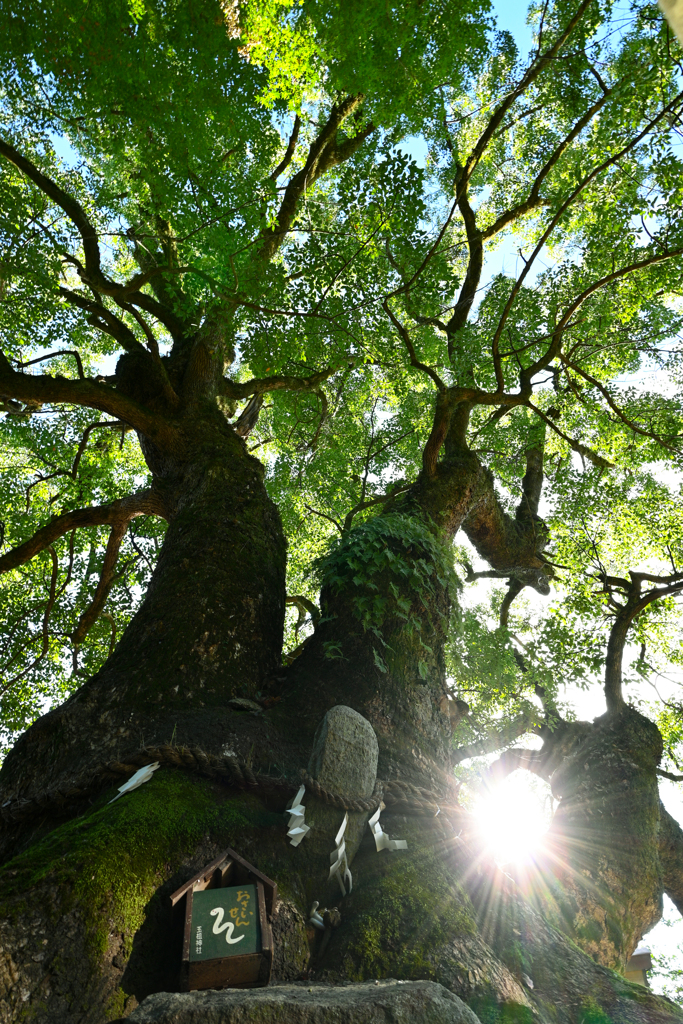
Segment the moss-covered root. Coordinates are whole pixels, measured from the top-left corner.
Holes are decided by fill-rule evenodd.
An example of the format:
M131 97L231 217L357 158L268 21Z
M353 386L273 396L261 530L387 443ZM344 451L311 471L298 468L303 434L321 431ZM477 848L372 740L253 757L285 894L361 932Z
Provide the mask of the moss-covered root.
M671 1024L683 1022L682 1011L595 963L497 880L491 869L471 864L442 815L435 819L382 818L386 829L408 840L408 850L377 854L368 833L353 864L354 890L340 905L342 921L323 951L321 934L305 927L306 912L314 898L330 906L340 895L326 885L329 864L314 844L288 845L281 808L267 809L255 795L230 795L197 777L162 769L144 787L108 806L104 801L83 817L60 827L11 861L0 873L0 1024L99 1024L127 1014L150 992L177 989L182 922L173 920L168 895L226 846L233 846L277 882L283 900L275 922L275 981L291 981L309 970L325 981L386 978L438 980L466 1001L484 1024L606 1024Z
M181 937L179 923L173 921L168 895L226 846L234 846L269 875L277 875L283 897L275 923L278 955L274 967L284 981L298 976L307 964L309 953L303 917L288 895L287 851L282 814L267 811L257 798L244 794L228 799L208 782L171 770L161 770L142 788L110 805L103 803L85 816L62 826L7 864L0 873L0 1024L28 1021L43 1024L99 1024L130 1012L150 991L177 989Z
M510 890L511 880L492 866L473 863L445 822L400 818L384 814L384 826L391 834L408 840L408 851L377 853L368 834L354 863L354 891L342 906L343 919L323 955L315 964L315 975L322 980L389 978L430 979L445 985L468 1003L484 1024L681 1024L683 1011L592 960L564 936L548 925L535 910Z

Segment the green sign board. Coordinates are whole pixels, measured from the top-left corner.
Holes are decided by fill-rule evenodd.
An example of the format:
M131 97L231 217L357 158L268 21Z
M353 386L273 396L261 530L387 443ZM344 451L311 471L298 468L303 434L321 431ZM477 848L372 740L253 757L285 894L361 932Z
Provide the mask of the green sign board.
M261 951L261 939L256 885L245 885L240 887L219 888L193 892L190 946L189 961L201 961L253 953Z

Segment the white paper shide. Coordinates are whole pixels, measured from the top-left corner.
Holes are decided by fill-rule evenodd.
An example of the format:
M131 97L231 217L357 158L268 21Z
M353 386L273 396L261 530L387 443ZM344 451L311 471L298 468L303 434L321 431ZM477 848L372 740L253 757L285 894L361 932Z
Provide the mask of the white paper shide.
M125 794L134 790L152 778L153 774L160 766L160 762L154 762L139 769L125 784L120 787L117 794L109 803L113 802Z
M289 825L287 835L290 839L290 845L297 847L311 828L305 824L305 808L301 802L305 792L305 786L301 785L291 807L287 809L284 813L290 815Z
M382 829L379 819L381 811L381 806L377 810L373 815L368 822L374 836L377 853L386 850L393 851L403 849L407 849L407 842L404 840L392 840Z
M348 811L344 817L342 824L335 838L335 849L330 855L330 861L331 865L329 874L328 881L336 876L343 897L347 894L345 882L348 884L348 891L352 892L352 876L348 864L344 836L348 821Z

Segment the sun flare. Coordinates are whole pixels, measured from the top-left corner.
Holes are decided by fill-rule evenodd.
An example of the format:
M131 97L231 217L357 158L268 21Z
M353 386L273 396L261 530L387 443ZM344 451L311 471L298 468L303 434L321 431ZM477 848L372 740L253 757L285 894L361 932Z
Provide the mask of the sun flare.
M528 862L540 850L551 819L551 809L546 795L525 772L515 772L480 798L475 809L479 830L488 851L500 865Z

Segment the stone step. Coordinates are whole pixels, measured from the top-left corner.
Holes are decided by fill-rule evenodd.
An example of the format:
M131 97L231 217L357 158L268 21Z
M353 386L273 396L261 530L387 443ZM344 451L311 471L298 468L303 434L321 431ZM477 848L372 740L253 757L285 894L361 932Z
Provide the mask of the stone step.
M337 986L302 983L241 990L232 989L182 993L158 993L147 997L126 1020L126 1024L481 1024L479 1018L455 995L439 984L426 981L406 981L386 980L378 982L350 983Z

